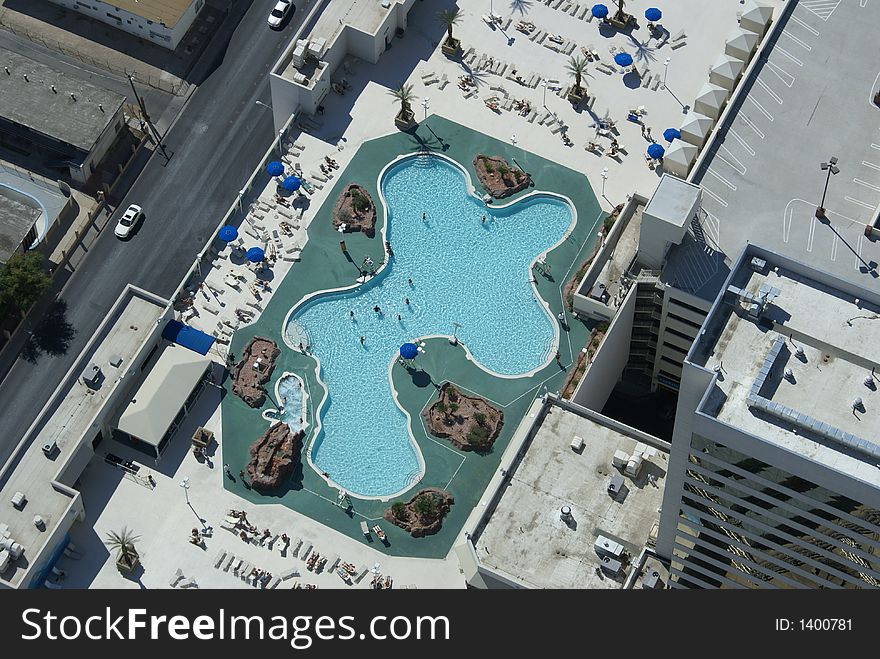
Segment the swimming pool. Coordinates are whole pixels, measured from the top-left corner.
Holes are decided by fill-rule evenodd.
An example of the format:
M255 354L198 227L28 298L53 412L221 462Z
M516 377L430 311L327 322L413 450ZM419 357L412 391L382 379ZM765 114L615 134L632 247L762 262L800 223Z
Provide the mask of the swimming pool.
M395 253L386 267L364 284L348 290L318 294L289 312L283 334L291 347L306 338L319 362L319 377L327 393L315 415L319 428L310 453L313 466L356 497L388 497L405 490L418 481L424 470L420 454L408 430L408 418L396 404L389 382L389 367L398 356L401 343L428 336L457 336L480 366L504 377L525 375L552 361L558 339L558 323L535 296L530 263L562 240L573 226L574 212L568 200L549 194L534 194L505 208L488 207L471 193L465 171L439 155L407 157L388 166L379 178L387 214L385 234Z
M263 412L263 417L270 421L280 420L288 425L293 432L307 428L308 424L305 420L306 416L306 402L309 396L305 393L303 380L295 374L286 372L277 380L275 388L275 399L282 406L280 410L267 410Z

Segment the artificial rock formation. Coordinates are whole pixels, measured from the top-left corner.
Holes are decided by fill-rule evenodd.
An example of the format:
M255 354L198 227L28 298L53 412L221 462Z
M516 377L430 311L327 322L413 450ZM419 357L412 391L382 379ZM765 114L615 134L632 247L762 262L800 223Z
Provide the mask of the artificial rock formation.
M339 196L334 206L332 216L332 222L334 229L339 230L344 224L343 233L360 231L371 238L375 236L376 208L371 197L365 188L355 184L347 186Z
M304 434L302 430L293 433L286 423L277 423L272 426L251 445L250 452L251 458L247 466L247 473L250 479L252 487L257 490L270 490L278 487L287 476L295 467L298 460Z
M419 492L407 503L400 505L396 504L386 510L383 516L386 520L404 529L414 537L422 537L435 534L441 529L443 519L450 509L454 501L453 495L447 491L436 488L427 488ZM433 503L430 513L420 512L417 502L421 497L428 497Z
M422 415L428 432L434 436L447 439L458 449L468 451L486 452L490 450L503 425L503 412L491 405L483 398L466 396L448 383L442 387L437 401L423 411Z
M489 195L498 199L507 197L528 187L531 183L530 177L518 168L510 167L504 158L479 154L474 158L473 162L479 181Z
M264 403L267 396L264 385L270 378L280 351L274 341L263 337L254 337L244 348L242 358L234 367L232 376L233 380L232 391L251 407L260 408Z

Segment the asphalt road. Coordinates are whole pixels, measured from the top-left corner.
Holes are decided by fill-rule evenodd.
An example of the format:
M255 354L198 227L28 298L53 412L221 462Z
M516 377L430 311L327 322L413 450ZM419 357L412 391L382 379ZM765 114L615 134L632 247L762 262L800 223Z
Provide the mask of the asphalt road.
M255 0L234 31L218 65L192 97L166 137L165 145L172 157L168 164L157 150L122 202L108 227L92 246L90 253L63 287L61 298L67 305L66 319L76 332L63 356L40 355L34 364L19 358L0 386L0 415L3 431L0 435L0 464L4 463L128 282L165 297L171 295L274 137L272 112L255 101L270 103L268 72L305 16L302 5L281 32L270 31L265 21L275 0ZM130 202L142 205L146 218L136 235L126 243L116 239L112 231L116 219ZM211 47L205 55L210 58L216 51Z

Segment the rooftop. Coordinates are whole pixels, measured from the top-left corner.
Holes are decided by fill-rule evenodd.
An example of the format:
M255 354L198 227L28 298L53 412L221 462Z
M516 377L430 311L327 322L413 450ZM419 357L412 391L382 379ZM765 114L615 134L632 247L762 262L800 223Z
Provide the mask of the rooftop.
M806 271L795 273L780 267L765 273L754 271L747 263L731 278L731 286L757 296L762 289L779 293L770 301L761 323L749 316L742 296L729 291L707 320L705 338L694 344L692 362L710 369L721 363L722 370L715 386L711 389L700 411L743 431L876 486L880 485L880 471L876 466L880 452L875 440L880 434L880 396L871 370L880 368L880 307L861 299L857 303L853 295L807 277ZM863 409L852 409L856 398L863 400ZM865 384L867 376L875 383L870 387Z
M0 47L0 63L10 71L0 73L0 118L72 145L86 152L90 151L125 100L125 96L98 86L86 80L51 68L43 64Z
M616 450L631 455L639 442L636 438L553 405L506 487L498 504L475 543L476 553L481 563L537 588L620 588L631 568L626 562L620 576L599 575L602 562L593 545L600 535L621 545L633 561L646 544L657 519L662 497L667 455L654 448L647 448L640 473L635 480L623 475L624 487L615 499L608 492L609 480L622 474L611 462ZM579 454L569 446L574 436L582 437L587 444ZM572 519L567 523L560 517L561 506L571 506Z
M197 0L102 0L108 4L142 17L146 19L161 23L169 28L174 27L187 10Z
M781 30L757 65L752 79L740 83L742 94L718 132L705 160L691 175L691 180L704 188L702 220L706 241L687 241L670 251L668 280L710 301L715 297L731 263L748 239L776 252L809 263L836 276L876 290L880 243L864 238L865 223L873 221L880 197L880 153L873 133L879 110L868 98L876 89L874 64L858 56L875 45L880 4L800 2L775 18ZM826 174L819 165L834 155L840 156L840 175L831 176L824 205L830 222L822 223L814 216L822 197Z
M21 244L27 234L42 215L42 211L33 200L11 190L0 184L0 263L5 263Z
M59 471L76 450L97 414L119 381L131 366L131 362L165 308L155 300L140 294L137 290L127 289L113 316L105 322L56 392L26 436L29 446L0 491L0 500L9 501L15 492L22 491L29 501L22 511L6 505L0 523L7 524L12 537L25 548L24 559L35 557L40 546L51 534L51 529L63 516L71 504L71 492L53 484ZM81 379L80 365L91 363L99 365L105 377L97 389L90 389ZM28 567L16 564L1 576L3 580L18 583ZM39 531L31 521L38 513L46 521L47 531ZM42 451L43 444L57 444L57 448L48 458ZM116 356L122 360L118 368L111 366L109 361Z
M700 195L700 190L699 186L688 183L669 175L662 176L660 181L645 207L644 212L675 226L682 227L690 220L689 213Z

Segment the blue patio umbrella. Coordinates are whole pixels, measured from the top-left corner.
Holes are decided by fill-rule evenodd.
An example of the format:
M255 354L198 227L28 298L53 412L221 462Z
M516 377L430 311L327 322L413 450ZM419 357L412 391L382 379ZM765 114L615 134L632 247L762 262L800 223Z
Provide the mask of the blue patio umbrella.
M247 250L246 257L249 261L253 263L257 263L262 262L265 258L265 253L263 249L259 247L252 247Z
M282 187L286 190L291 192L296 191L301 187L302 181L298 177L294 176L287 176L282 183Z
M599 18L605 18L609 12L608 7L603 4L597 4L592 7L591 12L594 17Z
M401 345L400 350L400 356L405 359L409 360L413 359L417 356L418 352L417 346L413 343L408 342Z
M681 134L679 130L675 128L668 128L663 132L663 136L666 141L671 142L675 139L681 139Z
M645 12L645 18L649 21L657 21L661 19L662 13L660 9L656 8L648 8Z
M658 159L662 158L665 152L664 148L659 144L653 143L647 147L647 153L650 157L654 159Z
M632 56L624 52L619 52L614 57L614 62L620 66L624 67L632 65L633 61Z
M284 164L278 161L274 161L267 164L266 169L267 173L271 176L275 177L280 176L284 174Z
M218 234L219 239L226 243L230 242L234 240L238 237L238 232L236 228L228 225L221 228Z

